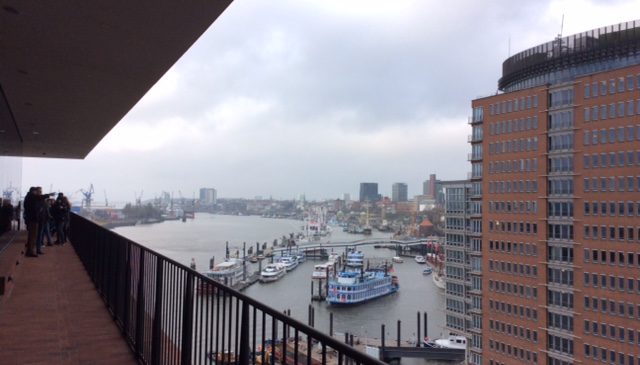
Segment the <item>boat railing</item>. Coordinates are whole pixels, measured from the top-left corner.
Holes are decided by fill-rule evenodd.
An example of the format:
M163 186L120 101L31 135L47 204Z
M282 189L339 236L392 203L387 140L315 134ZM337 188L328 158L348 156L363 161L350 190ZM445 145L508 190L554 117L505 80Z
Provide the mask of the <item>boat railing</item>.
M73 246L115 322L140 363L147 364L209 364L213 361L228 364L246 365L259 363L266 364L269 354L281 346L284 354L286 346L293 346L293 352L307 358L307 363L370 364L385 364L378 360L248 296L210 279L186 266L77 215L71 214L70 237ZM277 359L281 363L286 363L287 359Z

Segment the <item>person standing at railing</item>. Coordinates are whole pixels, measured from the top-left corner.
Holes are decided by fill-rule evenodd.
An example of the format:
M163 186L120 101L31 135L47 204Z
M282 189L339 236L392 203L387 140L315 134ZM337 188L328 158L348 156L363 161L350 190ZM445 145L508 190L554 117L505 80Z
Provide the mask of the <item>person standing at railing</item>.
M50 213L52 199L48 198L43 200L40 204L41 205L38 211L38 236L37 243L38 253L41 253L45 238L46 236L47 242L47 246L52 246L52 240L50 232L50 226L49 222L52 218L51 211Z
M37 234L36 241L36 253L39 255L44 254L43 248L44 228L48 226L49 213L47 205L47 201L51 195L54 195L54 193L42 194L42 190L41 186L36 188L36 193L33 198L34 200L36 218L37 222L37 226L36 230Z
M25 257L37 257L39 253L43 251L37 252L36 247L39 230L39 209L42 205L41 203L51 195L54 193L43 195L41 188L31 187L25 197L24 202L24 218L27 228L28 234Z
M71 204L68 198L68 197L63 195L63 200L65 204L65 213L64 224L63 229L64 227L64 232L65 242L63 242L63 244L66 242L69 237L70 233L70 220Z
M53 216L56 226L56 244L60 245L64 245L66 242L66 237L69 215L69 210L70 208L67 200L63 193L59 193L53 206L52 210Z
M21 229L21 211L22 201L19 201L17 205L14 208L14 215L13 219L16 221L15 228L18 231L22 230Z
M13 217L13 207L9 199L2 199L2 205L0 208L0 234L4 233L11 230L11 224Z
M35 203L35 194L36 188L31 186L24 199L24 219L28 235L26 247L26 251L25 255L28 257L37 257L35 250L36 243L37 237L37 215Z

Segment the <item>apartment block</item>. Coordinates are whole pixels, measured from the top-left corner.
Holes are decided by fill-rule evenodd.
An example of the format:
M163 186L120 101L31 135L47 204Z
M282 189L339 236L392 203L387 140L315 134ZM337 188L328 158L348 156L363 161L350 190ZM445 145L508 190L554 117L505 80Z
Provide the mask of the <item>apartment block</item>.
M408 199L408 187L406 183L394 183L392 186L392 201L397 202L406 202Z
M473 100L471 123L471 184L477 184L483 214L481 221L482 257L482 364L505 365L517 363L558 365L604 363L622 365L640 365L640 21L618 24L554 40L516 54L505 61L498 94Z
M481 241L479 229L481 225L481 202L473 196L471 182L467 180L461 181L447 181L443 182L445 201L444 207L445 225L445 261L446 265L445 278L445 328L450 335L461 335L466 337L468 345L467 360L470 364L482 364L482 300Z

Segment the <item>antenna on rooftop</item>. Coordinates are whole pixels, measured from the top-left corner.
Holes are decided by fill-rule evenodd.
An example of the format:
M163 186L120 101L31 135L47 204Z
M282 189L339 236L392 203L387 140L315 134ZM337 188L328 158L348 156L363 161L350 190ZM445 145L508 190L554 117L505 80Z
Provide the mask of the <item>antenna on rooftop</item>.
M563 30L564 18L564 14L562 14L561 24L560 33L559 32L558 38L561 38L562 36Z

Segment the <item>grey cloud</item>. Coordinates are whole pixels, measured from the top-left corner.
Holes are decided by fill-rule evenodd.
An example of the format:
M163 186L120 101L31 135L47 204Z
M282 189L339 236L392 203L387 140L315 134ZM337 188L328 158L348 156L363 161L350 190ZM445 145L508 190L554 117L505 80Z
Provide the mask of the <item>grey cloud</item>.
M346 192L356 194L359 181L378 181L382 192L389 195L392 182L407 181L410 195L420 193L421 183L433 171L446 180L464 178L469 167L466 160L468 127L466 123L472 98L495 93L503 59L507 58L509 38L512 54L556 36L555 20L544 17L552 1L416 1L398 2L398 7L408 7L406 12L377 13L368 11L344 13L329 8L330 2L236 0L146 98L142 100L84 161L28 160L25 164L25 185L46 180L72 191L93 182L115 198L133 200L133 190L145 189L147 197L164 190L182 191L187 196L201 186L218 187L221 196L247 196L259 195L289 198L305 192L311 198L337 197ZM133 148L136 140L156 139L158 146L146 149ZM172 125L170 137L157 132ZM389 3L372 1L359 3L371 6ZM352 2L334 2L340 6L349 6ZM59 170L68 172L64 177L57 174Z

